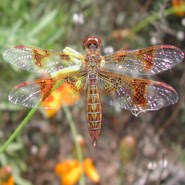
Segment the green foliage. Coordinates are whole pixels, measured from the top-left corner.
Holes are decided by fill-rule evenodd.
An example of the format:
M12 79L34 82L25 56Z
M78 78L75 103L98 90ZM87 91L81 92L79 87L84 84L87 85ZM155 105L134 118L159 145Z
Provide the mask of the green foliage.
M31 1L18 0L13 2L11 1L5 1L0 4L0 10L2 11L2 15L5 15L1 19L1 28L0 26L1 42L0 49L4 48L9 47L16 44L25 44L30 45L45 46L49 47L49 45L53 43L63 35L65 30L65 6L61 6L60 2L56 2L56 7L53 7L53 3L49 3L43 2L42 3ZM58 8L57 6L58 3Z
M1 14L0 25L0 49L1 53L7 48L16 45L31 45L39 47L43 47L52 48L54 43L60 40L64 39L64 35L68 26L65 26L67 20L65 15L66 11L66 7L63 2L63 6L60 1L54 1L47 3L44 1L30 1L18 0L14 1L8 0L0 1L0 10ZM3 112L0 113L2 118L6 112L18 110L19 108L8 103L7 96L8 93L13 86L22 79L26 78L33 79L35 75L24 72L20 73L20 71L2 63L2 57L0 62L1 66L0 71L1 75L0 84L1 82L0 93L0 108ZM6 165L10 165L13 167L14 177L17 184L22 185L29 185L30 183L21 177L21 173L27 169L27 167L23 159L25 154L21 138L20 138L9 145L5 153L0 153L0 162L2 166ZM1 140L1 147L2 145L5 140ZM15 118L15 123L17 121L16 116ZM8 130L6 133L8 137Z
M7 148L6 152L0 154L0 162L1 166L7 166L7 165L12 167L13 171L13 176L15 180L16 183L20 185L30 185L30 182L26 180L21 177L21 172L25 171L27 170L27 166L25 162L26 158L25 159L26 154L25 156L24 146L22 142L22 138L17 136L16 141L12 142ZM1 147L2 145L4 143L1 143Z

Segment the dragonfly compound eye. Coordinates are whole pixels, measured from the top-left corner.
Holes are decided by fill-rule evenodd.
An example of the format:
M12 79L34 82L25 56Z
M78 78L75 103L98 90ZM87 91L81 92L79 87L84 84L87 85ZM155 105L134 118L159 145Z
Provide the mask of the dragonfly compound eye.
M94 36L90 36L86 38L83 43L83 48L86 49L86 48L91 49L101 49L102 45L102 42L100 38Z

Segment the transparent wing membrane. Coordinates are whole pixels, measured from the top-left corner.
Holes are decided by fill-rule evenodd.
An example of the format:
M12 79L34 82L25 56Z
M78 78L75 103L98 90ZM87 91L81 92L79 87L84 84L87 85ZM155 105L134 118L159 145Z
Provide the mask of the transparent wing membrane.
M182 51L176 47L168 45L158 45L160 46L155 46L137 50L129 51L125 50L121 50L110 55L104 57L104 60L101 65L101 69L106 71L127 75L133 75L131 74L140 75L153 75L171 68L182 61L184 57L184 55Z
M178 96L175 90L170 86L164 83L150 80L144 79L131 78L126 76L118 75L107 73L101 73L100 78L100 86L101 92L103 96L102 100L109 104L110 104L114 106L118 106L124 109L130 110L134 115L138 115L139 113L151 110L157 110L163 107L176 103L178 99Z
M29 107L35 107L40 101L43 108L49 109L58 108L55 103L59 101L61 105L71 105L80 98L80 94L86 82L86 78L90 72L98 74L100 93L103 97L102 99L106 102L112 105L121 107L130 110L133 114L137 115L141 112L152 110L157 110L163 107L176 103L178 99L178 95L174 89L165 83L144 79L135 78L136 76L145 75L153 75L171 68L182 61L184 57L183 51L173 46L167 45L160 45L131 51L123 50L118 51L113 54L105 56L101 56L100 67L95 68L94 65L99 65L99 61L97 61L94 52L91 57L90 49L84 56L74 50L67 47L61 52L53 52L48 50L37 48L23 46L19 46L6 50L3 54L4 59L18 68L33 72L43 73L49 73L52 78L36 80L31 82L25 82L16 86L10 93L9 100L14 103ZM89 41L95 44L97 40L93 37ZM89 55L85 60L85 56Z
M53 52L48 50L23 46L17 46L6 50L3 54L3 58L8 62L18 68L28 71L40 73L51 73L56 72L65 68L67 68L73 66L81 66L81 63L83 59L83 56L76 52L76 51L69 48L63 50L63 52Z
M63 77L57 78L59 77L48 79L44 79L27 82L22 83L13 88L9 95L9 101L16 104L22 105L26 107L36 107L39 101L41 106L46 109L56 109L60 105L71 105L78 101L80 97L80 94L83 88L85 79L83 75L79 74L80 75Z

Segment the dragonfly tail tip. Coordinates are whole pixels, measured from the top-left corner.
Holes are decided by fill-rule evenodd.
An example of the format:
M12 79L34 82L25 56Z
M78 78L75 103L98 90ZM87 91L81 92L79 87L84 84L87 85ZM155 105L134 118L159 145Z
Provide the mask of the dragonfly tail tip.
M93 141L93 146L96 147L97 141Z

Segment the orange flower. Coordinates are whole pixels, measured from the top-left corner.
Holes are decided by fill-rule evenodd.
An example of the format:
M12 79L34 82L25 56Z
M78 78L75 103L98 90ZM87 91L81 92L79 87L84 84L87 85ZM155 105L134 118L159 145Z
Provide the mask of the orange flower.
M183 6L185 6L185 0L172 0L172 6L175 8L179 8ZM185 11L181 10L183 11L176 11L175 15L176 14L178 16L184 16L185 15Z
M98 182L100 181L100 177L96 170L94 165L93 164L92 160L89 158L88 158L84 160L83 167L84 167L84 171L88 178L92 180L92 181L97 183Z
M10 166L7 166L0 169L0 185L14 185L14 180L12 176L11 177L12 169Z
M72 86L66 83L64 83L50 94L47 98L47 99L42 102L42 106L45 107L46 107L50 106L55 108L56 109L45 110L47 117L51 117L55 115L58 110L59 110L62 105L66 105L68 106L72 105L77 101L81 98L80 97L79 94L74 91Z
M72 185L76 183L79 179L81 175L82 171L82 169L80 163L76 160L67 160L61 163L58 163L55 168L55 172L59 177L60 175L61 180L61 184L64 185Z
M94 182L99 182L100 180L100 178L95 168L91 159L89 158L88 158L84 160L83 164L76 160L67 160L63 162L59 163L55 166L55 173L59 176L61 180L61 184L64 185L74 185L77 183L81 176L83 172L87 175L87 177L93 181Z
M12 176L10 176L8 180L6 181L8 182L2 182L2 185L14 185L14 180Z

